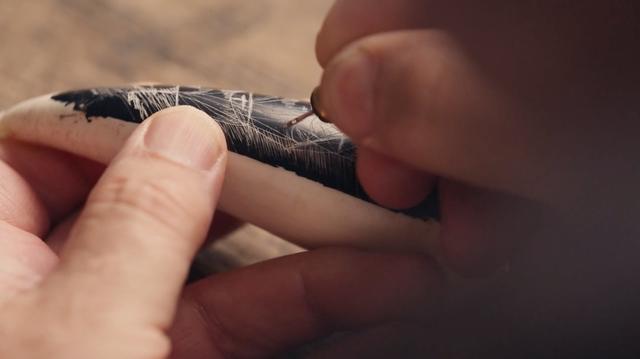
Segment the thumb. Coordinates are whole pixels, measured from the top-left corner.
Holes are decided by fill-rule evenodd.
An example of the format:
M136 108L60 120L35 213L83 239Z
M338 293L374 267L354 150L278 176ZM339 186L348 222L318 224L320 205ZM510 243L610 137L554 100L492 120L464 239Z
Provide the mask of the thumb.
M479 67L470 59L453 38L438 30L410 30L373 35L358 41L336 56L325 70L320 88L320 104L330 120L343 130L361 146L422 171L485 187L498 187L503 190L521 186L528 191L527 178L522 182L514 181L512 166L528 156L521 124L514 122L509 100L498 91L496 86L487 80Z
M60 265L44 284L45 291L58 293L63 303L76 303L82 308L95 308L100 310L84 310L83 314L92 313L107 322L141 324L163 329L169 325L192 258L205 239L219 195L226 164L226 144L221 130L209 116L190 107L178 107L158 112L137 128L91 193L62 253ZM92 324L97 318L87 318Z

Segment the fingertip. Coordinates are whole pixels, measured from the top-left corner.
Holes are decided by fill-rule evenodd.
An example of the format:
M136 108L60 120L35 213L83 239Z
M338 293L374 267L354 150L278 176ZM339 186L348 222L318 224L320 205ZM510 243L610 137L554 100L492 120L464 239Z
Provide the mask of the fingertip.
M375 131L374 124L376 101L375 93L378 77L378 71L379 67L374 53L357 43L350 46L332 59L324 71L319 89L320 106L328 115L331 121L356 142L361 142Z
M140 131L144 133L142 141L146 149L165 158L195 169L206 170L211 170L214 164L226 156L227 147L225 138L221 128L209 115L191 106L176 106L159 112L150 117L144 124L145 128ZM131 147L136 147L135 138Z
M16 141L4 140L0 145L0 157L3 163L0 164L0 175L4 186L0 186L11 191L8 197L14 198L13 205L24 204L19 208L4 207L9 213L4 213L0 209L0 217L11 222L11 217L41 223L36 227L30 227L18 226L38 235L44 235L50 222L54 224L82 204L91 188L103 172L104 166L90 160L52 149ZM25 194L33 191L34 197L40 204L34 203L28 204L22 198ZM29 187L28 192L12 183L19 179ZM22 214L25 210L30 211L28 215Z
M414 207L422 203L433 190L437 180L434 175L415 170L395 160L364 148L359 148L356 168L359 179L366 193L375 201L383 206L394 209L406 209Z
M331 59L349 44L365 36L386 32L407 29L427 27L429 20L429 12L433 7L431 3L411 0L377 0L373 3L369 0L354 0L334 2L325 19L317 38L316 45L316 55L321 66L325 68Z
M511 111L511 100L484 77L482 71L451 34L436 29L393 32L369 36L352 44L333 59L324 72L320 88L321 106L330 120L357 144L398 159L422 171L430 171L444 177L467 179L470 183L489 185L488 180L506 181L500 165L517 156L522 157L522 136L513 136L514 127L507 123ZM508 143L513 151L501 151Z
M212 140L226 148L226 141L224 133L218 122L205 112L195 107L187 105L181 105L179 106L170 107L159 112L154 115L166 115L178 118L184 119L186 118L201 122L205 128L209 129Z
M348 11L344 11L344 6L347 2L338 0L333 3L324 19L321 27L316 37L316 45L315 47L317 60L324 69L338 52L339 53L340 49L349 42L344 38L346 34L344 32L345 29L343 24L348 23L347 19L353 15Z
M319 65L324 69L330 61L330 53L327 48L328 39L327 28L327 18L325 18L317 34L316 33L315 47L314 47L316 59Z

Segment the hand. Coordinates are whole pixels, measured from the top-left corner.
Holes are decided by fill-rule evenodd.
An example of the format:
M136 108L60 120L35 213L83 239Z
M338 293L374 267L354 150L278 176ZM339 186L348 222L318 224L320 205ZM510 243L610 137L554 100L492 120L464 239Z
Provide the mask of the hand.
M637 184L640 179L638 135L640 129L638 92L640 53L638 42L638 11L631 1L543 1L337 0L318 35L317 55L325 70L321 84L320 101L329 118L359 145L358 174L367 192L380 203L394 207L407 207L421 201L438 181L442 215L442 241L448 266L467 274L484 274L510 260L509 284L499 280L484 297L472 300L479 314L501 312L509 325L505 332L518 336L515 326L535 338L546 338L552 332L575 333L572 323L580 322L583 331L612 333L636 314L637 280L631 273L638 273L638 221L631 213L638 213ZM496 313L480 328L495 327L499 317ZM494 335L494 331L468 331L479 343L478 334ZM567 346L566 336L558 341Z
M443 216L443 240L452 266L474 273L484 263L490 266L504 261L513 237L525 237L530 227L500 229L529 216L534 202L546 211L592 220L603 214L593 205L601 200L621 200L629 211L628 191L639 174L624 163L636 158L638 121L627 115L638 111L636 90L640 74L637 68L640 52L634 37L637 33L637 13L625 9L626 2L584 1L569 5L555 1L493 1L337 0L318 36L317 55L325 69L320 92L321 103L331 119L360 145L358 171L364 187L373 198L391 207L406 207L420 202L433 186L435 175L439 176ZM509 196L526 200L513 204ZM491 205L497 195L502 206Z
M426 260L417 256L376 254L347 250L322 250L292 256L205 279L182 288L193 255L205 239L222 184L226 158L225 140L213 121L204 114L186 107L161 111L139 127L97 183L103 169L92 163L50 150L12 142L0 142L0 296L0 358L152 358L268 357L339 330L355 333L330 343L326 350L357 351L359 339L386 335L385 327L399 321L418 321L429 316L438 297L440 282L438 271ZM91 192L79 217L73 214Z

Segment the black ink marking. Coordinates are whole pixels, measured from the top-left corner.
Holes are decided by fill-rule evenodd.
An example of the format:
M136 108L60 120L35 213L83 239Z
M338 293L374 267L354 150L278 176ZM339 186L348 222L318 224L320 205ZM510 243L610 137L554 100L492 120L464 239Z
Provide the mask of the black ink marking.
M189 105L204 111L217 121L225 134L229 150L267 164L293 171L298 175L364 200L370 201L357 179L355 168L355 145L332 125L323 122L313 115L296 126L288 126L292 119L313 111L309 103L236 91L227 91L203 88L165 85L159 86L140 86L124 88L100 88L67 92L55 95L51 99L73 106L74 110L84 113L88 121L95 117L113 118L129 122L139 123L153 114L165 108L180 105ZM403 212L419 218L437 217L437 196L432 196L425 203L413 209Z

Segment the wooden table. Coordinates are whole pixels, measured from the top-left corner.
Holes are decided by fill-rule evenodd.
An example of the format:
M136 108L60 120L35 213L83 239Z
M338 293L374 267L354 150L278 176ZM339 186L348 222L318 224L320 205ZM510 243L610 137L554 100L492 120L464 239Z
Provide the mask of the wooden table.
M256 92L305 99L319 80L320 70L315 60L314 49L315 35L333 0L254 0L248 1L226 0L92 0L42 0L36 1L0 0L0 80L0 108L5 108L20 100L46 93L74 88L115 85L137 82L151 82L205 85L222 88L250 90ZM216 245L214 262L217 269L249 263L298 250L250 225Z

